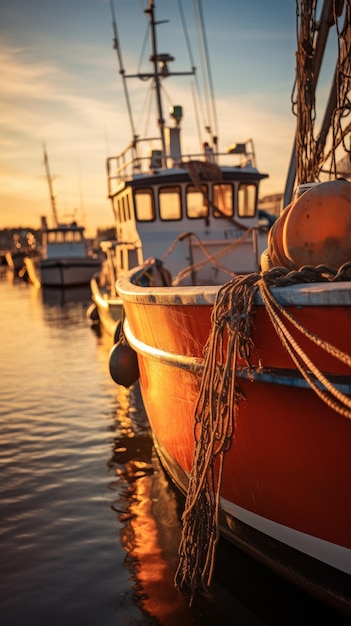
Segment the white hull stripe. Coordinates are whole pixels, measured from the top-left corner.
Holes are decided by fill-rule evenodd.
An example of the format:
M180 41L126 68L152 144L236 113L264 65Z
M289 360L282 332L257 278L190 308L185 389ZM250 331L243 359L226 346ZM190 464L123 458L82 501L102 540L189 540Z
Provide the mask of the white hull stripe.
M221 497L221 506L225 512L243 522L249 526L301 552L327 564L341 571L351 575L351 549L346 548L293 529L270 520L247 510L234 504Z

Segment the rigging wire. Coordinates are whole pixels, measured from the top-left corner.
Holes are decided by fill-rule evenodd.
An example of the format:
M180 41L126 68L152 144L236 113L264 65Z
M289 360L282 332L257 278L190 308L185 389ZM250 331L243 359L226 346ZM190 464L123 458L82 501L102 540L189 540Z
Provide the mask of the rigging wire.
M186 47L193 75L191 86L194 114L201 152L203 145L201 126L210 136L212 142L216 145L218 140L217 127L217 120L215 108L214 93L209 61L208 47L206 40L201 0L194 0L194 11L199 53L201 65L203 88L203 97L202 97L189 35L182 4L182 0L177 0L178 8L185 40ZM121 74L129 119L134 142L138 136L133 117L131 103L127 85L127 76L124 66L117 27L116 15L113 0L110 0L114 37L114 43L119 65L119 73ZM141 70L142 63L145 59L147 45L150 38L150 26L148 22L143 42L136 74L142 82L148 80ZM148 106L141 108L142 113L150 117L152 105L149 101ZM160 84L162 91L170 103L171 101L163 85ZM149 126L150 118L144 123ZM204 115L203 106L206 111L206 116ZM151 97L149 91L147 98Z
M147 25L144 37L143 45L141 49L137 72L139 75L141 72L141 68L142 62L144 58L146 47L150 37L150 27L148 22Z
M198 36L198 44L203 75L208 121L207 131L212 135L212 141L216 146L218 142L218 128L214 94L214 90L209 58L209 54L203 15L201 0L193 0L195 17Z
M151 118L151 113L154 103L154 97L153 93L155 89L154 83L150 83L150 85L146 95L145 102L145 109L144 106L141 110L141 113L144 113L146 110L145 124L144 137L148 137L148 130Z
M129 118L132 132L133 140L135 140L136 134L129 95L127 87L125 72L122 55L119 42L119 38L117 26L116 16L114 7L113 0L110 0L110 6L112 18L113 25L114 39L114 46L118 59L124 90L128 113Z
M193 101L194 111L197 129L198 137L200 145L200 150L201 152L203 142L201 140L201 135L200 120L199 111L200 105L197 96L196 90L196 86L192 81L191 85L191 89Z
M198 13L198 6L196 0L194 0L194 9L196 29L197 33L198 45L203 84L204 90L205 105L207 116L207 122L205 122L205 127L207 132L211 133L211 125L212 119L211 112L209 106L209 89L208 85L207 74L205 70L205 60L203 48L203 41L201 36L200 21Z
M202 137L200 122L202 123L204 127L206 126L204 121L205 117L202 110L201 112L200 91L198 77L196 72L196 68L187 27L182 4L182 0L178 0L178 7L183 30L185 38L186 44L187 49L191 67L194 73L194 80L191 84L191 88L193 101L194 113L196 123L198 138L200 146L200 150L201 152L203 142Z

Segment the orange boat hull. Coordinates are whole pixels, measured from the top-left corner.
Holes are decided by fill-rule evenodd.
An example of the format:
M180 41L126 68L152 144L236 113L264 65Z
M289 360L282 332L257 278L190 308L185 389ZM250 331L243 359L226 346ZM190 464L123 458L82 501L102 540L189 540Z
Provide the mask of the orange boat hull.
M253 322L253 366L249 376L240 362L236 378L245 397L239 404L232 444L225 456L221 488L221 528L226 536L283 575L351 615L350 579L351 567L351 500L349 496L351 477L351 420L337 413L323 402L298 374L290 356L286 353L269 320L264 307L258 306ZM169 474L182 490L186 491L194 453L194 411L200 387L204 346L211 329L211 305L163 301L154 295L149 299L123 300L127 318L126 335L138 353L141 391L159 454ZM288 308L302 324L346 353L351 354L351 335L348 330L351 308L347 303L343 306L292 306ZM350 370L346 363L336 361L305 338L299 338L300 345L323 372L328 374L343 392L350 395L351 388Z

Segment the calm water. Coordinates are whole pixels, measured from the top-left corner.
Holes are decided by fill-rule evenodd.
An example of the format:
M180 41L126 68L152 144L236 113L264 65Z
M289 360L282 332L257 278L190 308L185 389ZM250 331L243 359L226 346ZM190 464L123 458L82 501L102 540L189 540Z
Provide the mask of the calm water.
M22 282L13 281L12 274L6 273L0 277L1 334L0 351L1 375L0 428L1 505L0 626L134 626L141 625L178 626L229 625L244 626L315 624L323 621L335 625L348 623L346 619L297 590L227 544L219 544L213 601L200 603L190 609L173 584L180 530L181 500L170 486L154 454L138 386L128 391L115 385L109 377L107 361L110 339L96 335L87 325L86 312L89 302L89 290L64 294L52 290L45 293Z

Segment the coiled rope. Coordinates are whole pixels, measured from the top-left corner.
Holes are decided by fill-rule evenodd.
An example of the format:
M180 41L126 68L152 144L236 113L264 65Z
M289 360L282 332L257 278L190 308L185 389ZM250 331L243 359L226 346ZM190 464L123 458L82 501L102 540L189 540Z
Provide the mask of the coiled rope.
M195 444L194 455L184 513L182 534L179 550L179 562L175 577L175 584L190 597L190 605L198 594L209 595L214 570L216 545L219 537L219 510L222 470L225 453L230 448L235 432L235 424L239 401L244 397L236 379L237 359L241 358L250 373L251 356L255 348L251 335L251 323L255 305L255 295L259 291L272 324L284 347L290 355L294 363L315 393L332 409L351 420L351 399L339 391L315 365L300 347L283 322L284 317L303 335L335 358L351 367L351 357L306 329L276 301L270 287L309 282L333 282L351 279L351 263L347 263L337 271L325 266L314 267L306 266L297 271L290 271L285 268L275 268L261 274L255 273L244 276L237 276L219 289L212 312L212 325L210 334L204 349L204 370L195 411L195 423L194 430Z

